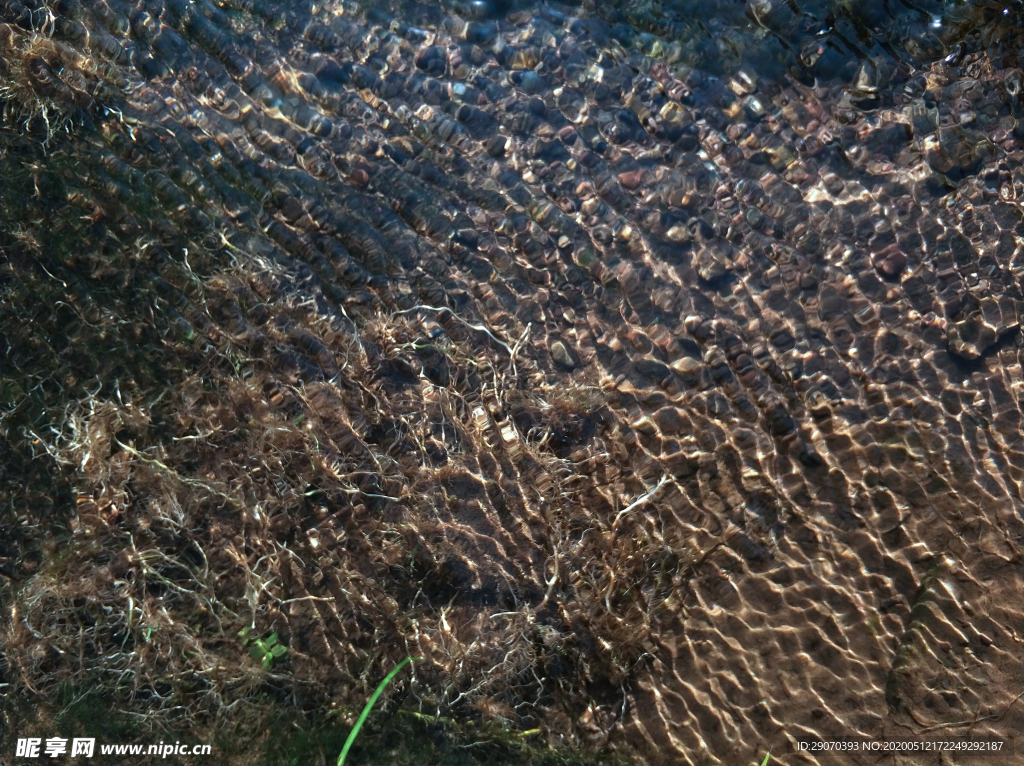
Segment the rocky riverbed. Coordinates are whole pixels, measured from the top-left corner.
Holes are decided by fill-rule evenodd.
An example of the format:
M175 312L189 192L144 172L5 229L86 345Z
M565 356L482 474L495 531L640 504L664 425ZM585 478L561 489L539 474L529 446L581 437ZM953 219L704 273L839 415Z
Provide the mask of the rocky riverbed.
M102 709L113 736L152 741L154 731L225 732L217 761L331 761L363 702L390 668L407 656L421 657L392 685L355 756L377 761L755 762L769 749L780 763L849 763L848 756L796 752L796 740L835 737L1002 739L1004 762L1021 760L1022 358L1024 12L1018 3L652 2L583 4L135 0L30 2L0 1L0 263L3 269L2 512L4 760L12 760L14 732L61 737ZM277 636L288 653L261 666L236 635L243 627Z

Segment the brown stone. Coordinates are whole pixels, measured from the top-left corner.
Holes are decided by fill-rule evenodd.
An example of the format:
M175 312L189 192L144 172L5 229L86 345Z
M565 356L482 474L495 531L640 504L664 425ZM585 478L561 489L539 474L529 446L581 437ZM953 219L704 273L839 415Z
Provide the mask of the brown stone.
M906 256L896 244L890 244L875 254L871 260L876 270L888 277L896 277L904 270L907 260Z
M634 171L630 171L619 174L619 180L623 187L633 191L641 185L645 172L644 170L640 169Z
M558 136L561 141L568 146L572 146L577 141L577 134L575 130L572 126L566 126L559 130Z

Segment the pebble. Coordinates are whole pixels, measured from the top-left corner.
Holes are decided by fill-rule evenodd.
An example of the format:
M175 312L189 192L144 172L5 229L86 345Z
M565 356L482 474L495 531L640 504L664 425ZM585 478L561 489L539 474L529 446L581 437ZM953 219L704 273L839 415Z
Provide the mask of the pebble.
M576 359L566 343L559 339L551 341L550 348L553 359L562 366L570 369L576 367Z
M885 276L892 278L899 276L903 271L906 266L907 260L906 256L897 244L891 244L873 255L872 259L872 263L875 269Z

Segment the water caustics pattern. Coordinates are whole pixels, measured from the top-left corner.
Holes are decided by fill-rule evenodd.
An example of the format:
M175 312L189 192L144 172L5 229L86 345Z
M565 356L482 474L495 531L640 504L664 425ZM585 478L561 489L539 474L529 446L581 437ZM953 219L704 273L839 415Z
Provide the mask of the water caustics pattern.
M44 250L19 285L70 286L62 307L33 309L40 338L51 323L88 333L110 315L130 319L95 342L137 348L137 368L87 361L65 390L103 391L52 430L29 431L78 492L72 535L112 535L125 549L93 563L137 594L103 583L98 599L128 619L134 679L214 671L159 652L160 630L140 641L135 613L158 588L200 656L219 647L186 626L199 598L226 625L231 612L273 627L289 645L294 676L318 681L309 706L372 684L405 655L421 656L410 692L446 715L490 715L562 742L653 762L752 762L770 747L782 762L844 762L844 757L793 754L795 739L840 736L1000 736L1021 759L1022 335L1024 96L1022 9L1015 3L749 3L451 4L150 0L0 4L3 66L27 83L7 111L30 126L19 105L48 105L46 163L67 162L60 191L34 188L59 213L43 233L6 226L5 257ZM16 639L31 628L59 645L65 624L7 624L10 665L41 690L48 665ZM48 594L45 563L22 574L24 599ZM179 360L194 376L147 373L154 358ZM55 256L38 237L82 242L78 256ZM184 476L169 493L154 461ZM157 682L137 704L162 705ZM83 445L113 457L101 470Z

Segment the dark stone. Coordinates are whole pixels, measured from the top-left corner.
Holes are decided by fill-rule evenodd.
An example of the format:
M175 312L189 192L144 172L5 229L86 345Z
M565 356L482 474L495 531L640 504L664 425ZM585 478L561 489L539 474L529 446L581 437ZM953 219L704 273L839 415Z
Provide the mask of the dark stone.
M447 67L447 56L445 50L438 46L430 46L420 50L416 55L415 60L415 66L430 75L437 76L443 75Z

